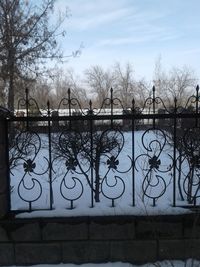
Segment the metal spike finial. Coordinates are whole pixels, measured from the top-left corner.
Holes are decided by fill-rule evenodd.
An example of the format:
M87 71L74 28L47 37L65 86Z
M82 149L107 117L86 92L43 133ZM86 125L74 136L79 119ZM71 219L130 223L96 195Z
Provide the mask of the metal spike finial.
M92 105L92 100L89 101L89 106L88 115L92 115L93 114Z
M29 104L28 93L28 89L26 86L25 91L25 100L26 114L27 118L29 115ZM28 127L28 122L27 124L27 129Z
M48 99L47 104L47 110L49 116L50 114L50 101Z
M113 88L111 87L110 91L111 99L113 98Z
M70 98L71 93L71 89L69 87L68 89L68 97Z
M111 110L113 109L113 88L111 86L110 93L110 98Z
M198 93L199 89L199 85L196 86L196 90Z
M152 89L153 94L153 98L154 110L155 112L155 86L153 86Z
M133 97L132 102L132 112L136 111L135 110L135 99Z
M28 97L29 91L27 87L25 89L25 94L26 100L28 103Z
M174 101L175 111L176 113L177 107L177 100L178 102L177 97L174 97Z

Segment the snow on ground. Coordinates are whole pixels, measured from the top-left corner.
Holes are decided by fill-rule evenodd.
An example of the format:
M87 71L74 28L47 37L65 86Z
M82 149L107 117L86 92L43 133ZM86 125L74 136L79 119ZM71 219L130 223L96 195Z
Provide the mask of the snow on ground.
M102 180L102 188L103 194L100 194L100 203L94 203L94 207L91 208L91 189L87 181L80 168L76 167L75 171L66 167L66 158L60 157L53 161L52 183L53 189L53 210L49 211L50 201L49 172L47 171L49 162L47 146L47 136L43 135L40 136L41 148L37 150L37 136L34 140L35 144L26 148L38 153L30 153L30 159L34 161L32 167L27 165L27 157L25 162L23 159L18 161L18 165L11 171L11 185L12 189L11 200L11 204L12 210L28 210L29 204L32 200L32 212L24 212L18 215L18 217L50 217L73 216L98 216L121 215L147 215L170 214L179 214L191 212L187 209L179 207L173 207L173 170L172 166L173 158L173 149L162 131L154 130L150 130L145 133L141 131L135 132L134 151L134 169L132 161L133 157L132 152L132 133L124 133L124 144L119 154L113 163L117 168L109 168L108 162L109 158L107 154L101 157L100 175ZM177 206L182 206L188 203L185 201L181 201L176 181L176 202ZM183 162L184 173L182 170L182 185L188 171L188 166L187 162ZM88 175L90 180L90 169L87 173L88 166L86 161L83 168ZM29 168L33 168L32 172L24 172L25 168ZM72 202L69 200L77 198L78 199L73 201L73 209L69 209ZM133 194L135 194L135 206L133 206ZM155 208L153 205L153 199L155 199Z
M140 267L199 267L200 266L200 262L196 260L193 259L189 259L186 261L171 260L173 261L166 260L161 262L152 263L148 263L143 265L140 265ZM86 264L77 265L75 264L65 264L53 265L55 264L49 265L44 264L38 265L32 265L35 267L78 267L76 266L83 267L139 267L138 265L133 265L129 263L115 262L116 263L107 262L109 263L97 264L92 263Z

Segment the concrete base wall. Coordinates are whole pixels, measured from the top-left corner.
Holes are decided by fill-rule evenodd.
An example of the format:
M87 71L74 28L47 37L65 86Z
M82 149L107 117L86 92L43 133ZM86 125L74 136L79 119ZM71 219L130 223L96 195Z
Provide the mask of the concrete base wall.
M131 216L125 217L102 217L66 218L38 219L12 219L0 221L0 265L19 265L48 263L52 264L61 263L75 263L79 264L89 262L113 262L118 261L136 263L142 264L143 263L166 259L182 259L193 258L200 259L200 219L198 214L180 216L170 216L152 217L148 216L142 217L135 217Z

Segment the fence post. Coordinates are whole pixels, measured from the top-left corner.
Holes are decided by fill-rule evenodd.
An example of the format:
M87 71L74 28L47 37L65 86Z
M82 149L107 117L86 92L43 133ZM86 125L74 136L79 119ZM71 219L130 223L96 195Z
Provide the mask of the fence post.
M9 188L9 184L8 169L9 168L8 163L7 157L8 153L7 148L8 150L7 139L7 123L6 118L10 113L9 111L5 109L0 107L0 219L6 215L8 213L9 209L9 195L10 193L8 189Z

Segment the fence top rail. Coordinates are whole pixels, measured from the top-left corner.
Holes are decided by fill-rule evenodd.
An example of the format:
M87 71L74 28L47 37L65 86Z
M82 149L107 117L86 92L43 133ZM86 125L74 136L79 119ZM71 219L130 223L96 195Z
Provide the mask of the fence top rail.
M183 110L191 107L197 111L199 108L200 97L199 94L199 86L197 85L193 95L192 93L187 99L178 99L175 97L170 101L170 105L167 105L166 100L156 94L156 89L154 85L152 89L147 98L143 99L143 103L138 106L138 101L134 97L128 96L129 102L125 102L121 99L115 96L114 90L111 87L110 92L106 98L102 100L102 103L99 103L98 108L94 108L92 101L88 101L87 108L83 108L81 101L77 98L73 97L70 88L67 92L66 97L62 98L59 103L55 111L62 112L62 110L67 110L71 114L75 111L80 112L85 115L93 113L103 115L100 113L105 112L110 110L111 113L117 110L130 111L138 112L139 111L143 113L148 109L151 109L152 113L157 113L157 109L162 109L168 113L172 113L176 110ZM29 90L26 88L24 97L18 100L17 106L17 110L24 109L27 116L34 110L34 112L43 113L42 109L39 106L38 102L34 98L29 95ZM49 101L47 101L46 108L47 112L51 112L52 107Z
M183 113L163 114L157 114L159 113L153 114L136 114L132 113L134 114L115 114L109 115L111 114L101 115L89 115L83 116L83 115L53 116L33 116L23 117L11 116L7 118L7 120L12 121L28 121L26 120L35 121L79 121L79 120L83 121L104 120L133 120L154 119L177 119L181 118L184 119L200 118L200 113Z
M87 108L83 107L78 99L72 96L70 89L68 91L67 96L61 99L57 108L52 108L49 101L47 101L46 107L42 109L40 108L38 103L34 98L29 95L29 90L26 89L24 97L18 100L16 109L12 112L4 108L0 108L0 118L4 117L8 118L11 117L10 120L25 120L16 118L28 117L32 120L49 120L49 116L53 118L50 120L79 120L81 117L81 121L85 117L89 120L94 120L109 119L110 116L113 119L131 119L160 118L185 117L189 118L194 116L199 117L200 109L200 102L199 87L197 84L196 92L182 102L176 98L172 99L170 106L166 101L159 96L157 96L155 86L153 86L152 91L149 96L144 100L142 104L138 105L138 103L133 97L132 102L129 96L129 105L117 97L115 97L113 89L110 90L110 96L107 97L100 103L98 108L94 107L91 99L88 103ZM34 116L37 119L33 119Z

